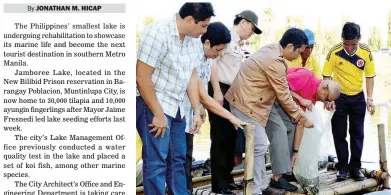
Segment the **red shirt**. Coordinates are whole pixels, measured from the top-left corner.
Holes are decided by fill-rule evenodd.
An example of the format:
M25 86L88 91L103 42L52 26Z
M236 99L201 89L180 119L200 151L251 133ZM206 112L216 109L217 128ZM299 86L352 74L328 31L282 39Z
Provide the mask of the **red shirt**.
M305 68L299 67L291 67L293 68L288 68L287 73L287 79L289 86L291 90L299 95L303 98L309 100L311 100L314 105L316 102L316 92L321 82L321 80L317 78L316 77L311 71ZM296 100L295 100L301 107L305 112L306 108L300 105L300 103Z

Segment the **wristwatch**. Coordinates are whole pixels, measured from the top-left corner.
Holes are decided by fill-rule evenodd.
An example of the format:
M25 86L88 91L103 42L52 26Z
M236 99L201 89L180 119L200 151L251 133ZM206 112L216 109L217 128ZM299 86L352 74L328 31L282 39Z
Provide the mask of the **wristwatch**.
M200 111L195 111L194 109L193 114L194 115L200 115Z
M293 150L293 153L298 153L298 150Z

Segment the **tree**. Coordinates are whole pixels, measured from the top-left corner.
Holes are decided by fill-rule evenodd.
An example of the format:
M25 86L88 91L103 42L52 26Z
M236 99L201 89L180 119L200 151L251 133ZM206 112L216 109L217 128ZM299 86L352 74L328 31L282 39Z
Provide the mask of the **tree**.
M260 37L259 37L259 48L261 45L265 45L270 43L273 42L274 24L273 26L274 16L272 9L270 8L268 8L263 11L263 23L264 29ZM251 47L253 48L256 49L256 46ZM254 39L258 39L258 38L254 38Z
M281 39L283 35L286 31L286 29L282 28L280 29L278 29L275 34L275 42L279 42Z
M251 36L252 37L248 40L250 44L250 50L252 50L248 52L253 53L256 51L260 48L260 35L254 34L255 35Z
M371 35L368 41L368 44L371 50L376 52L380 50L381 46L381 38L380 31L377 27L373 27L371 33Z
M387 44L389 49L390 47L391 49L391 10L389 13L388 29L388 44Z
M143 23L145 26L155 21L157 19L155 17L147 16L145 18L144 16Z
M300 16L288 16L286 17L287 29L292 28L298 28L302 29L303 27L303 18Z
M317 44L316 44L313 52L318 55L322 55L326 53L324 46L325 38L324 31L322 27L322 24L321 17L318 17L316 30L315 33L315 40Z
M342 40L341 39L340 34L335 31L336 30L327 30L325 31L325 35L324 50L326 54L331 50L332 46L333 47L338 43Z

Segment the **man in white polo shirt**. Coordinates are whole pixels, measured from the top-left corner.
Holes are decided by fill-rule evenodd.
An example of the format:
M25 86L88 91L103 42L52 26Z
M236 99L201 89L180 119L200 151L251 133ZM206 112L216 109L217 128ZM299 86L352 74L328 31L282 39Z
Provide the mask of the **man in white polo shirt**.
M232 39L220 57L213 61L211 76L211 81L208 88L209 94L212 97L222 105L225 109L230 110L229 104L224 98L225 93L227 92L232 82L235 78L241 66L244 56L242 50L243 41L248 39L255 33L260 35L262 31L258 27L258 17L253 11L247 10L237 15L234 20L234 26L231 30L231 35ZM241 188L241 186L236 185L231 174L233 167L236 138L236 131L233 125L227 120L208 111L211 128L211 152L212 186L212 191L216 193L229 194L233 194L231 190L236 190Z

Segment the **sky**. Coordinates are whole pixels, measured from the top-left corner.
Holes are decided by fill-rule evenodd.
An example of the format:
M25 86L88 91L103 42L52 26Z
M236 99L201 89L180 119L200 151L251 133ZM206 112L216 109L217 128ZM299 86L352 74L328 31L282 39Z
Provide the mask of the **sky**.
M380 30L384 44L388 35L388 15L391 10L391 0L369 0L371 1L353 0L271 0L267 1L263 0L232 0L228 1L220 0L214 0L209 2L211 2L214 8L216 16L212 18L212 21L221 21L229 27L233 24L234 16L244 10L249 9L255 12L259 17L259 27L265 31L269 27L264 25L264 16L263 11L268 8L271 8L274 16L273 28L281 28L286 26L286 16L301 16L303 19L304 28L308 28L315 31L318 19L321 18L323 28L331 30L334 29L339 33L341 30L341 17L347 17L352 21L357 23L361 26L363 39L367 39L370 35L372 28L377 26ZM151 0L136 1L136 22L138 26L142 26L142 21L145 16L152 16L157 18L166 17L178 11L185 1L181 0L167 0L163 1Z

